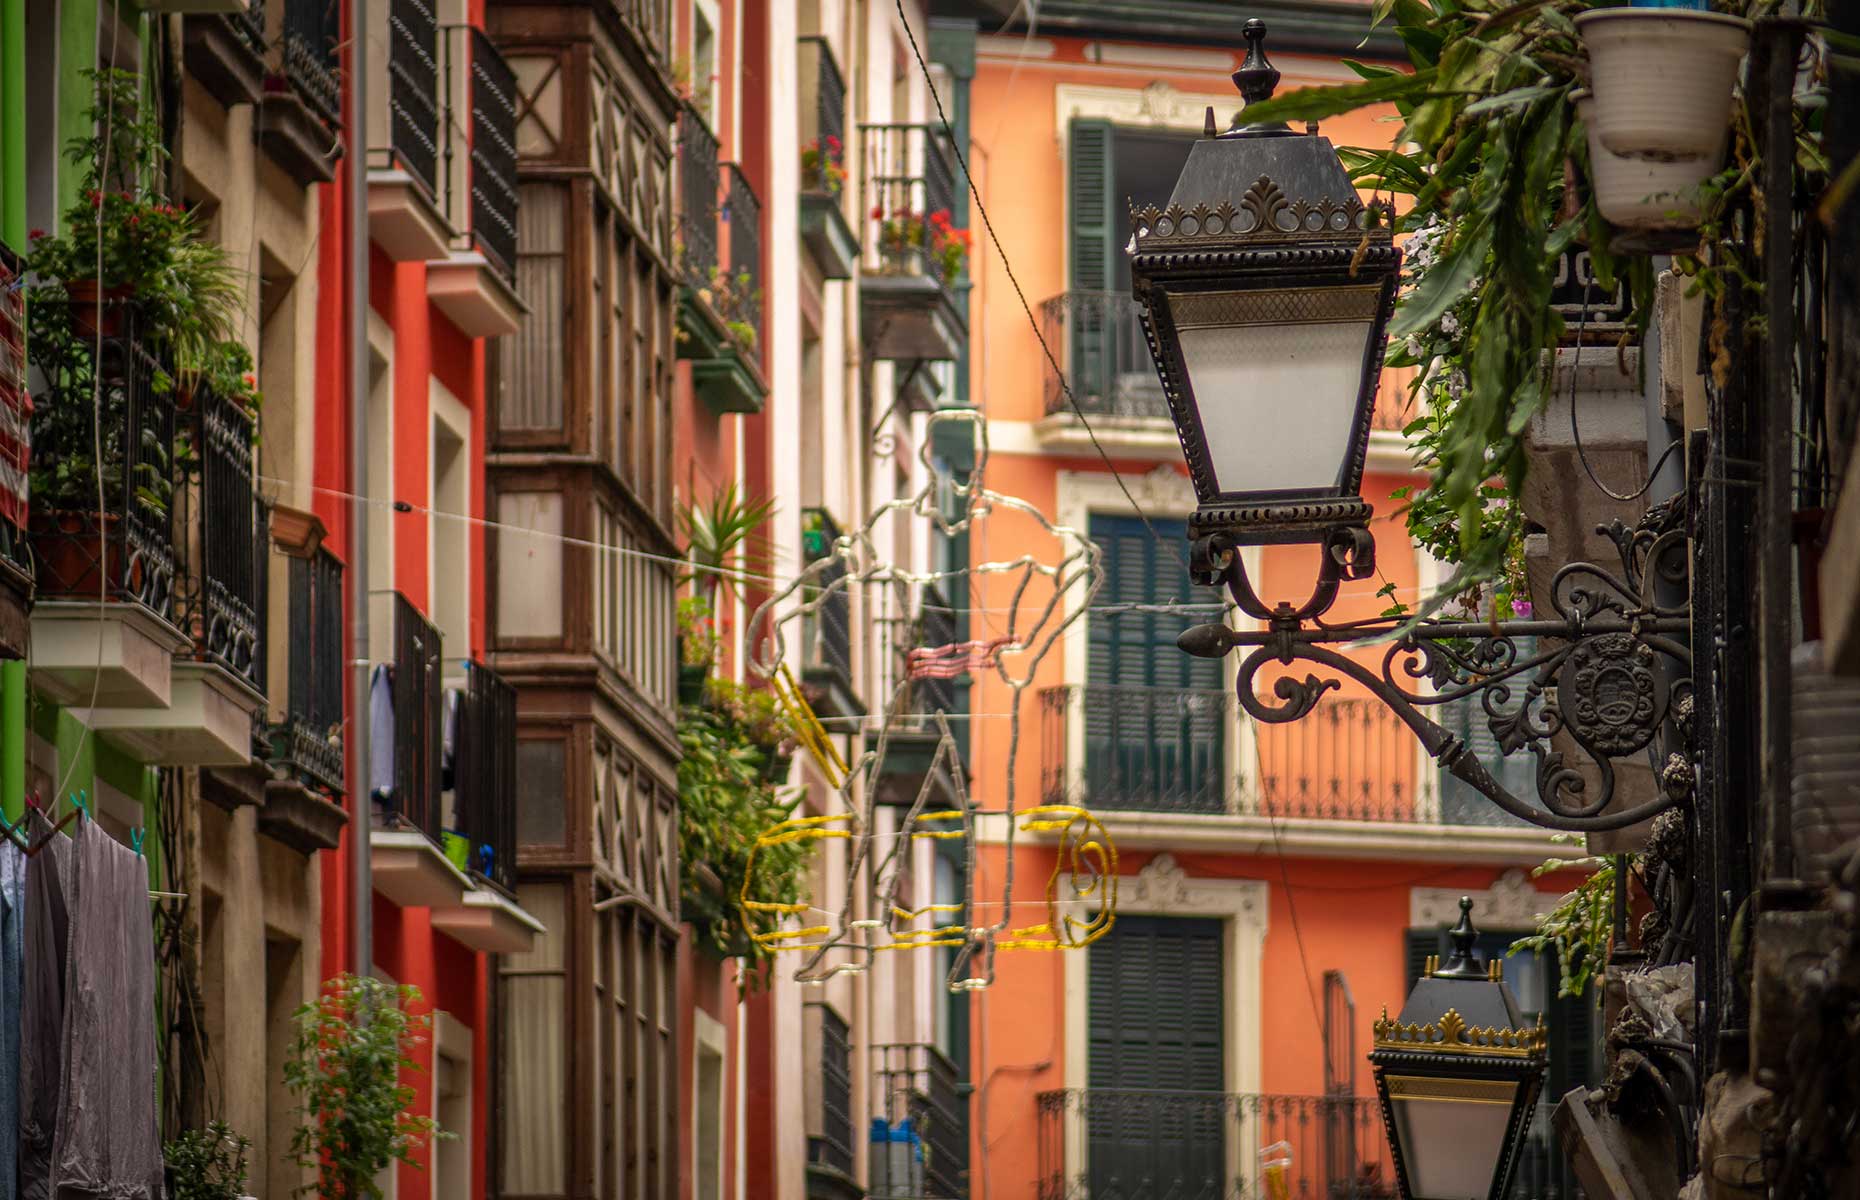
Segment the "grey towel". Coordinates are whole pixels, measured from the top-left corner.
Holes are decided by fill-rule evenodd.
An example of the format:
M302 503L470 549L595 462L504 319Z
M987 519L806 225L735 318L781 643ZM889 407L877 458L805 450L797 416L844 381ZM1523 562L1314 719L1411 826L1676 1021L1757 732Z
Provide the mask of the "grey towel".
M146 861L85 820L72 844L78 884L72 914L65 986L62 1095L52 1154L53 1200L164 1200L164 1182L158 1118L154 953Z
M23 990L20 1025L20 1104L18 1118L20 1138L20 1196L25 1200L51 1200L51 1156L62 1096L64 994L71 911L74 904L73 845L68 839L57 835L29 861L25 876ZM52 832L52 824L36 809L29 820L29 837L35 843Z
M24 890L27 860L11 838L0 837L0 1130L17 1130L20 1117L20 1064L23 987ZM0 1200L17 1200L19 1180L19 1143L16 1137L0 1136Z

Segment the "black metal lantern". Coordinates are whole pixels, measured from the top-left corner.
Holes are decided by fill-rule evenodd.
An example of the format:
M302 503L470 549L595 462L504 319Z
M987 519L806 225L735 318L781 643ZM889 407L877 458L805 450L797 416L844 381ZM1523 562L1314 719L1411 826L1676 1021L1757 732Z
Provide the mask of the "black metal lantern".
M1194 144L1167 207L1133 210L1132 280L1149 344L1185 452L1199 503L1190 536L1227 534L1234 544L1329 541L1342 530L1358 531L1347 550L1365 573L1373 550L1364 528L1372 510L1359 495L1388 318L1395 299L1400 253L1391 240L1392 208L1361 201L1331 143L1314 131L1245 124L1244 110L1226 133L1216 133L1210 108L1205 136ZM1255 18L1245 25L1249 54L1233 77L1248 105L1270 97L1280 77L1263 54L1264 24Z
M1390 1021L1385 1008L1373 1027L1372 1063L1403 1200L1499 1200L1507 1194L1544 1074L1547 1033L1540 1019L1528 1028L1496 961L1482 966L1473 950L1478 934L1471 921L1471 899L1461 898L1461 919L1450 935L1454 951L1443 968L1430 958L1427 971L1411 992L1398 1020Z

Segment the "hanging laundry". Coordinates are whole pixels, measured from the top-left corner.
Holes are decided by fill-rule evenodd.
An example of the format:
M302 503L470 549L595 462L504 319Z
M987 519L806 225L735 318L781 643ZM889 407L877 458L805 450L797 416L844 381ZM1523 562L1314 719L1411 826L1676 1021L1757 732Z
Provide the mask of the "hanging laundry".
M72 899L75 885L73 846L67 838L53 836L53 824L35 807L30 814L30 839L38 851L27 867L24 892L24 949L19 1068L19 1171L21 1200L51 1200L51 1168L54 1136L62 1103L64 997Z
M17 1200L19 1175L19 1143L16 1135L20 1117L20 1059L23 988L25 855L10 837L0 841L0 1132L0 1182L0 1200Z
M64 994L63 1083L51 1158L54 1200L107 1197L111 1200L162 1200L165 1192L157 1102L158 1047L155 1026L155 960L148 901L148 864L88 820L80 822L67 859L76 865Z
M385 803L392 799L395 786L394 768L395 760L395 728L392 667L378 664L371 673L369 700L369 789L371 798L378 803Z

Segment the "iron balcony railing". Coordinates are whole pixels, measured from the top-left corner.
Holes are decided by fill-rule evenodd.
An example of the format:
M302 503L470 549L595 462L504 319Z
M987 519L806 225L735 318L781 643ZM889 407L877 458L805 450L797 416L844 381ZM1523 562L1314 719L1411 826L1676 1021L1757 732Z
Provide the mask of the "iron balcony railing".
M440 633L403 594L392 595L394 743L392 792L385 800L385 816L389 825L406 823L422 831L436 843L444 843L441 805L443 721L442 653Z
M17 575L29 575L32 569L27 537L30 507L30 488L31 404L27 366L27 317L20 259L9 247L0 242L0 563Z
M340 123L341 100L338 70L338 49L341 38L338 0L285 0L282 40L282 64L284 77L308 106L330 126Z
M756 339L760 340L762 315L761 242L761 203L738 164L729 163L725 169L724 219L729 228L729 319L745 323L754 330Z
M1050 361L1044 369L1044 412L1049 415L1074 412L1073 402L1088 415L1170 421L1170 413L1143 332L1138 307L1129 292L1074 290L1051 297L1041 304L1042 334L1066 372L1063 382ZM1412 418L1403 389L1380 397L1372 421L1373 429L1400 432ZM1064 392L1069 384L1071 399Z
M308 557L292 557L288 564L289 649L286 716L270 730L271 759L293 779L338 796L345 788L342 732L344 671L343 565L329 551L320 548Z
M452 760L453 802L448 831L466 841L468 870L507 891L514 891L515 879L517 774L516 769L516 689L486 665L468 662L466 682L458 697L458 719Z
M1396 1200L1398 1189L1378 1101L1373 1098L1091 1088L1044 1092L1038 1096L1038 1200L1174 1200L1179 1197L1205 1197L1211 1200L1265 1200L1270 1196L1261 1177L1262 1150L1282 1141L1291 1147L1286 1194L1294 1200ZM1551 1102L1539 1106L1518 1165L1508 1200L1581 1200L1551 1133L1547 1119Z
M846 84L826 37L808 36L799 39L800 98L800 137L803 148L802 190L838 194L842 189L846 157Z
M830 1005L811 1002L809 1028L817 1040L820 1103L817 1132L810 1131L808 1138L808 1162L830 1168L850 1178L854 1169L853 1143L851 1043L848 1024Z
M879 1113L886 1123L884 1142L874 1124L869 1193L873 1200L965 1200L968 1194L969 1142L969 1100L953 1062L930 1044L882 1044L873 1047Z
M718 265L718 202L719 184L718 141L699 112L687 103L678 113L678 266L687 284L695 288L709 287Z
M1415 784L1419 763L1411 732L1386 707L1371 699L1333 698L1323 702L1304 720L1281 725L1241 724L1235 695L1225 690L1078 685L1042 691L1043 787L1049 801L1070 800L1093 808L1393 822L1431 821L1439 815L1432 771Z
M29 351L46 389L35 401L31 422L34 473L56 484L32 496L30 537L39 595L139 604L164 621L174 622L176 563L172 518L178 479L175 408L165 381L174 375L139 337L139 315L132 304L106 301L102 304L33 305Z
M389 148L395 161L424 187L428 196L439 196L438 175L441 127L438 23L430 0L388 0L388 70Z
M181 539L182 562L177 600L178 625L193 638L198 656L229 671L258 692L264 689L264 645L261 576L267 568L269 547L261 529L261 505L254 489L256 418L241 402L214 393L203 384L195 386L184 424L186 443L177 449L184 468L178 483L176 530Z
M515 278L518 198L516 135L516 85L513 71L487 36L474 25L447 26L445 42L446 95L452 105L462 101L467 111L450 113L443 126L444 146L445 208L456 228L468 229L471 243L507 280Z
M877 265L880 273L930 276L948 288L962 276L961 261L954 272L946 269L942 251L952 230L966 224L966 205L959 205L953 156L948 140L938 127L915 124L861 125L864 150L863 196L870 206Z
M225 16L231 30L254 52L262 58L268 57L266 29L266 9L265 0L250 0L244 8Z
M853 678L850 587L845 559L835 556L828 565L813 575L805 597L811 608L803 620L804 670L823 670L831 673L850 695ZM809 563L828 557L841 534L840 526L826 509L812 506L802 511L804 553Z

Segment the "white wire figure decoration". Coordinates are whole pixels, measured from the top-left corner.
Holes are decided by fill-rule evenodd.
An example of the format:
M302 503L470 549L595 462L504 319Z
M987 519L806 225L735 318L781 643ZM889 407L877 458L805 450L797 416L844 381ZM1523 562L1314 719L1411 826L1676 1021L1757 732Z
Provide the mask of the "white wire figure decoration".
M774 930L751 929L751 936L767 949L807 954L793 978L812 983L867 970L877 953L935 947L957 948L946 982L951 991L980 990L994 982L996 951L1078 949L1104 935L1115 919L1118 856L1104 826L1084 808L1065 804L1017 805L1016 782L1022 703L1042 663L1092 604L1103 582L1099 547L1079 530L1056 524L1025 500L988 490L982 482L988 455L986 420L974 409L933 412L919 454L930 480L918 494L885 503L759 607L749 628L759 631L747 665L774 686L797 720L800 740L838 793L840 811L791 818L764 832L755 848L797 841L849 840L846 899L825 923L809 923L810 904L761 901L746 892L739 897L746 917L777 917ZM854 589L893 587L904 611L920 619L926 586L948 580L967 588L975 576L1002 576L1013 582L1005 630L987 641L911 650L904 677L888 698L873 746L845 762L800 695L787 661L786 630ZM986 923L975 916L976 817L947 713L939 708L926 714L937 740L932 762L888 849L874 850L877 782L895 733L905 721L926 716L908 707L915 678L953 677L964 672L991 673L1007 688L1009 732L1003 798L1006 833L998 919ZM881 557L872 534L899 514L928 521L944 537L968 533L996 512L1028 517L1061 545L1057 562L1045 562L1031 554L945 571L915 572ZM959 901L906 907L899 895L917 839L961 841L968 882ZM1012 920L1016 836L1031 833L1057 834L1056 858L1044 894L1045 921L1017 927ZM974 466L965 480L940 472L930 456L931 429L951 422L969 425L976 450ZM873 856L872 916L855 916L853 885ZM952 781L954 807L931 807L940 778Z

